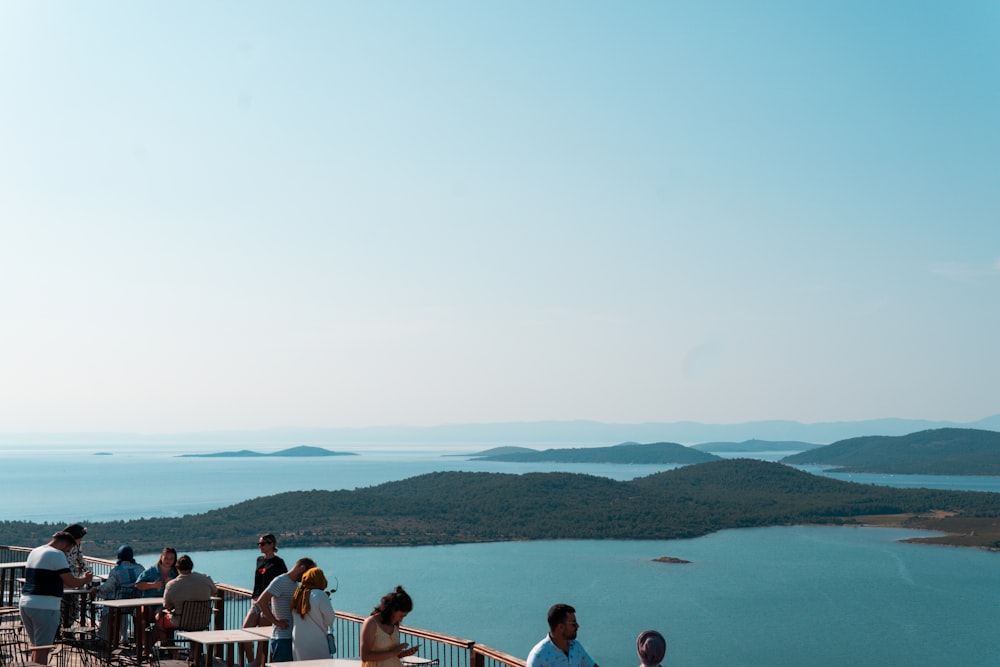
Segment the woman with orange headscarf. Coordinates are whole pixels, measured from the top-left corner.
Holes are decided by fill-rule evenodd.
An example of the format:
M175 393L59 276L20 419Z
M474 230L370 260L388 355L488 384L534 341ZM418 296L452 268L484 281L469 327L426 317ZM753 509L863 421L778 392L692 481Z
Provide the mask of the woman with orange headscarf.
M327 581L322 570L318 568L311 568L304 573L292 599L293 622L292 627L292 638L293 656L296 661L303 660L326 659L330 658L330 651L327 641L327 628L333 623L335 615L328 594L324 590L327 586Z

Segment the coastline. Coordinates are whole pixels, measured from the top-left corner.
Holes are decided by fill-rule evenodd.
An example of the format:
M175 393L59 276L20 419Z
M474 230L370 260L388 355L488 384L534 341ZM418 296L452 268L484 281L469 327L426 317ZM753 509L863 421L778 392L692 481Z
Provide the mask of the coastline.
M1000 519L987 517L963 517L951 512L936 510L931 512L916 514L873 515L853 517L845 520L862 526L915 529L931 531L944 534L930 537L916 537L899 540L906 543L971 548L993 551L1000 551Z

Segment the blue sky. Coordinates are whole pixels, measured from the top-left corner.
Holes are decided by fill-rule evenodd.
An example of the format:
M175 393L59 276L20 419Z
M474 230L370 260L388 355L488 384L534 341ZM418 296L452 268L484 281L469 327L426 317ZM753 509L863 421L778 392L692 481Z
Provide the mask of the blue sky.
M6 1L0 5L0 431L173 431L587 419L612 422L796 420L806 422L893 417L971 421L1000 412L1000 48L1000 4L993 2L297 2L49 3Z

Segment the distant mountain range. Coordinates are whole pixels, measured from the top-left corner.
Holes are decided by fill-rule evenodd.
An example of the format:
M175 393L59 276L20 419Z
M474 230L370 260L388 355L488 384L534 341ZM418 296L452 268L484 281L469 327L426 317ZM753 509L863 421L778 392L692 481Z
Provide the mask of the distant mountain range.
M707 462L720 459L717 456L678 444L665 442L645 444L629 442L609 447L567 448L540 451L528 448L505 448L495 449L473 456L473 460L517 462L562 462L585 463L642 464L686 464Z
M922 431L902 436L870 436L847 439L826 446L785 457L781 462L796 465L816 464L835 467L835 471L898 474L958 475L1000 475L1000 432L972 429L944 428Z
M475 445L545 445L570 444L579 446L608 445L629 441L640 442L671 442L685 444L717 442L740 442L754 439L827 444L852 437L881 435L892 436L939 428L969 428L1000 431L1000 413L991 417L968 423L903 419L882 419L804 424L796 421L758 421L733 424L709 424L694 422L668 422L621 424L581 420L463 424L449 424L423 427L403 426L381 426L361 428L279 428L256 430L156 434L108 433L0 433L0 445L165 445L207 446L233 444L244 446L271 446L294 442L317 446L332 445L400 445L411 444L452 446Z
M219 458L246 458L269 457L318 457L341 456L354 456L358 454L345 452L337 452L321 448L309 446L298 446L271 453L261 453L249 450L245 450L199 454L188 454L178 455L182 457Z

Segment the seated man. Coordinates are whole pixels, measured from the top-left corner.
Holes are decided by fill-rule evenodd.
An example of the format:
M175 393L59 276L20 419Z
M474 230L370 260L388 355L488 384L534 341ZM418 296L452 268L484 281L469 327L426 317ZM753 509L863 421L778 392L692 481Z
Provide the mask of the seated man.
M164 589L164 604L162 609L156 613L155 622L157 639L161 641L167 638L171 632L181 626L183 622L182 613L184 603L188 601L207 601L217 594L217 588L212 579L206 574L193 572L193 562L189 555L183 555L175 561L178 576L167 583Z

